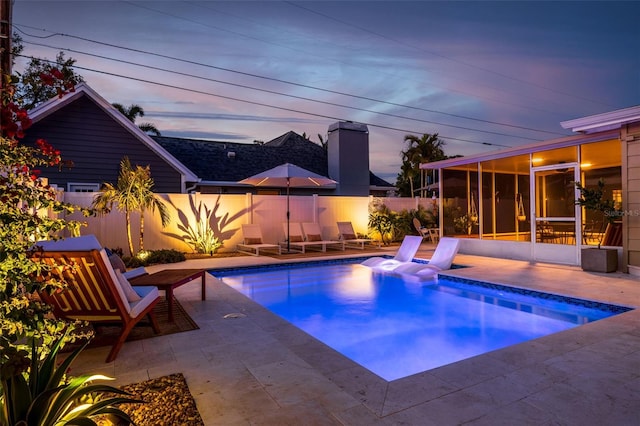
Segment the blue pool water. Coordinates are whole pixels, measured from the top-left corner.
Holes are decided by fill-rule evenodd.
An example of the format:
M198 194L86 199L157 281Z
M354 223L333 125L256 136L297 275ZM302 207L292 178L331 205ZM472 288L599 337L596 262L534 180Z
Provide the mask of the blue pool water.
M406 282L397 277L372 273L370 269L358 264L313 264L308 265L212 272L225 283L386 380L390 381L504 347L574 327L623 312L628 308L503 286L466 280L443 278L424 283Z

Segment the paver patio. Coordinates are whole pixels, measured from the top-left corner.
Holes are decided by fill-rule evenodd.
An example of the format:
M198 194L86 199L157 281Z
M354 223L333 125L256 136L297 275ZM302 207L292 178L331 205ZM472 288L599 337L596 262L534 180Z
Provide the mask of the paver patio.
M291 325L207 274L207 301L200 300L200 285L186 285L176 289L175 295L199 326L198 330L126 343L115 362L104 364L107 347L85 350L73 366L73 374L88 372L110 375L121 385L179 372L184 374L206 425L395 425L399 424L418 425L640 425L640 309L465 360L391 382L387 382ZM586 273L576 267L540 264L459 254L454 262L472 267L448 271L449 274L635 307L640 306L640 279L629 275ZM247 257L192 260L178 264L153 266L151 271L169 268L209 268L279 262L271 257ZM424 243L417 257L428 258L434 246ZM243 313L239 318L223 318L229 313Z

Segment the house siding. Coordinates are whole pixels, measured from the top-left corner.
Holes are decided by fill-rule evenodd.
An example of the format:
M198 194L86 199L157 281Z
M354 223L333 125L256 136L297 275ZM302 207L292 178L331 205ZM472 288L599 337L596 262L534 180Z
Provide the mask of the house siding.
M39 138L46 139L52 146L61 151L63 160L73 162L73 167L59 169L55 167L42 169L42 176L47 177L50 184L55 184L66 190L68 182L79 183L96 183L101 184L105 182L116 183L118 178L120 161L127 155L133 165L150 166L151 175L155 183L154 192L182 192L181 174L109 115L85 94L66 106L35 123L26 133L25 143L32 144Z
M623 161L626 160L626 179L623 175L623 179L626 186L623 192L627 194L623 207L626 213L623 218L624 226L627 231L625 236L627 241L624 241L626 265L622 266L626 269L627 265L634 266L640 266L640 123L635 123L622 128L621 141L627 141L623 153Z

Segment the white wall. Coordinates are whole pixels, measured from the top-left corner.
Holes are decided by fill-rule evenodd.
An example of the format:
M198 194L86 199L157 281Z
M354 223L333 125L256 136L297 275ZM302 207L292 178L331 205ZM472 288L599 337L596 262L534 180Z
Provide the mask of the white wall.
M283 223L286 223L287 197L282 195L219 194L158 194L166 203L171 216L171 224L165 229L161 228L159 215L149 211L145 212L144 249L155 249L172 248L189 253L193 249L184 242L185 227L194 226L198 213L204 219L207 209L212 212L212 228L220 235L225 245L219 250L224 251L235 250L235 246L242 240L241 225L245 223L256 223L261 225L264 239L268 242L284 241ZM290 196L289 202L290 218L291 222L319 222L325 238L338 238L337 221L351 221L357 233L367 233L368 213L372 197L316 196ZM81 229L81 234L95 234L103 246L111 248L122 248L127 253L125 214L115 209L111 213L102 216L83 218L77 213L69 217L87 222L87 226ZM404 209L416 209L419 204L431 209L432 199L390 198L379 198L383 203L393 211L400 211ZM69 203L89 207L95 193L64 193L64 200ZM134 250L138 250L140 223L139 214L132 212L131 217Z

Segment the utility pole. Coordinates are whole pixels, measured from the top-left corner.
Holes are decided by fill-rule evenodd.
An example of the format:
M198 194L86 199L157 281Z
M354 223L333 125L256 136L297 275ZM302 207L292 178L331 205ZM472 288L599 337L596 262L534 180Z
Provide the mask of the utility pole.
M11 33L12 27L11 23L12 11L12 0L0 0L0 75L11 75Z

